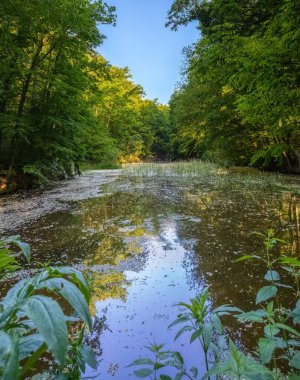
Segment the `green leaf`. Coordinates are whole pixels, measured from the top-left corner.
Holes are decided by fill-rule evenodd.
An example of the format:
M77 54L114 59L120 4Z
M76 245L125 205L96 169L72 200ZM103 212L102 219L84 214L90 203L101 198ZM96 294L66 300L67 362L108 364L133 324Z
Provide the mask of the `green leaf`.
M198 373L198 368L194 367L193 366L190 370L192 374L193 378L197 379Z
M73 283L75 283L84 295L87 301L88 302L90 298L91 290L90 286L87 279L84 275L84 274L77 270L71 267L61 267L57 268L53 268L55 274L55 272L69 276L72 280Z
M235 262L246 261L254 258L253 257L252 255L244 255L240 257L237 259L233 261Z
M20 338L19 347L20 352L19 353L19 360L22 360L26 358L33 352L37 351L41 346L44 342L44 338L39 334L32 334L30 335L24 336Z
M19 349L18 344L14 338L1 330L0 335L0 368L2 368L2 374L1 379L6 380L19 379Z
M280 280L280 276L278 272L276 271L268 270L265 276L264 277L265 280L270 281L278 281Z
M288 376L287 380L299 380L299 375L294 373L290 373L289 375L288 373Z
M172 328L172 327L182 323L188 322L189 320L189 318L187 317L182 317L178 318L171 323L168 327L168 329Z
M192 327L187 325L185 326L178 331L174 339L175 342L183 333L187 331L191 331L192 329Z
M287 264L291 266L299 267L300 269L300 260L295 259L297 258L292 257L288 257L282 256L284 257L280 257L279 260L282 264Z
M206 322L203 326L203 340L206 347L208 348L212 340L212 328L211 324L207 323Z
M272 325L266 325L264 328L264 334L269 338L271 338L278 334L280 332L279 328L275 325L274 324Z
M13 243L19 247L22 251L27 260L30 261L30 248L29 244L25 243L20 240L20 236L12 236L8 238L7 241Z
M137 359L132 362L132 363L125 367L129 367L139 365L153 365L154 363L151 359L147 358L139 358L141 359Z
M57 302L48 297L36 295L27 299L22 308L34 323L37 329L44 339L46 343L52 351L59 364L63 366L65 362L67 353L68 343L68 332L64 314Z
M190 341L191 344L193 342L202 335L202 328L197 329L191 336Z
M299 324L300 326L300 300L298 300L296 304L296 306L294 310L292 312L291 316L293 319L293 321L294 325Z
M292 358L290 362L291 366L299 370L300 370L300 352L298 352L300 351L296 352L294 356Z
M288 345L298 347L300 347L300 341L294 339L290 339L289 341L288 339Z
M213 313L215 313L219 315L229 315L233 313L238 312L238 313L242 312L242 310L236 307L228 305L223 305L213 310Z
M223 330L223 326L221 320L217 314L216 313L212 313L211 320L214 328L218 334L222 334Z
M260 355L261 361L262 359L263 364L268 364L271 359L273 354L276 347L276 344L273 339L265 338L260 338L258 344L258 350Z
M256 298L256 304L258 304L265 301L266 300L273 297L277 294L277 287L275 286L264 286L266 287L262 287L258 292Z
M182 372L178 372L175 377L174 380L181 380L184 375L184 373Z
M173 379L169 376L165 375L162 375L164 374L160 375L160 380L171 380Z
M279 328L289 332L294 335L298 337L300 337L300 333L296 330L287 325L280 323L276 323L275 326Z
M262 323L264 321L262 317L266 317L266 313L265 310L261 309L259 309L259 310L247 312L242 313L236 316L236 318L241 320L245 320Z
M83 359L92 369L96 369L98 365L95 354L91 348L85 345L84 344L81 348L81 354Z
M49 289L62 295L70 304L77 313L81 319L85 322L91 331L92 325L92 321L87 302L85 298L78 288L71 282L63 278L52 278L42 282L39 288L44 288Z
M166 367L166 364L161 363L157 362L153 365L154 370L157 370L161 368Z
M182 355L181 356L180 352L173 352L172 357L173 355L173 357L179 365L180 366L182 367L184 365L184 361Z
M144 378L150 376L153 372L153 370L148 368L144 368L144 369L137 370L133 372L135 376L142 378Z

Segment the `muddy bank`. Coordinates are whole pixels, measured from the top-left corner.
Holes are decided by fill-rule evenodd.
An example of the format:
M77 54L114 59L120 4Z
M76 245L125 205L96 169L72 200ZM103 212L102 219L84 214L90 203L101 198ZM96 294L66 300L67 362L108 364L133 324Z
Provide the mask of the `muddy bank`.
M67 210L72 202L90 198L96 197L101 195L101 185L114 181L119 176L120 170L97 170L84 172L82 176L66 180L60 182L53 188L49 190L34 190L17 193L0 197L0 234L3 233L7 234L12 233L14 229L32 221L36 220L43 215L47 213L62 210Z

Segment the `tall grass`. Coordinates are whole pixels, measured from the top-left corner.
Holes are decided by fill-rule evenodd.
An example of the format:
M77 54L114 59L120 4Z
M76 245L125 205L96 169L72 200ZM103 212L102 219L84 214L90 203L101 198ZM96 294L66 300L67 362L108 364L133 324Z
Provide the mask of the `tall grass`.
M153 179L158 178L173 179L180 181L188 182L192 184L204 185L216 187L223 189L232 190L242 188L251 190L256 189L258 190L263 189L285 191L290 191L300 195L300 180L298 185L296 176L289 184L291 177L275 173L264 172L251 168L242 167L226 168L221 167L214 163L198 160L189 161L162 163L147 163L124 165L122 174L130 179Z

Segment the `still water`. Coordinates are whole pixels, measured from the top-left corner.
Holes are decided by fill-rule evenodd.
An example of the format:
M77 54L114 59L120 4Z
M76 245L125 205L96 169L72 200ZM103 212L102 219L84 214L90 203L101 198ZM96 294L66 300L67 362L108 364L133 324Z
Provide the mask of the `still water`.
M168 331L168 326L176 317L179 312L177 302L189 300L206 286L210 287L212 308L228 303L247 311L254 307L255 294L263 282L264 269L255 262L234 262L240 255L263 252L262 239L252 232L264 232L269 228L273 228L277 236L286 240L287 245L280 247L274 254L284 253L299 256L300 210L300 198L292 191L282 191L252 186L227 186L209 185L188 178L179 180L175 177L156 176L144 177L125 176L120 172L105 172L95 171L66 183L52 191L32 194L31 198L23 194L0 200L1 231L2 235L18 234L32 246L33 268L39 262L48 262L54 265L72 265L89 273L93 282L93 297L90 307L95 319L92 341L98 353L99 366L96 371L91 370L86 374L103 380L116 379L120 380L133 379L132 368L125 368L136 358L150 356L145 346L154 343L165 343L167 348L181 351L188 367L204 368L204 359L196 341L191 347L184 335L174 343L176 327ZM252 350L257 339L258 331L250 325L242 325L227 317L225 324L233 339L246 350ZM297 183L298 178L288 178L288 182Z

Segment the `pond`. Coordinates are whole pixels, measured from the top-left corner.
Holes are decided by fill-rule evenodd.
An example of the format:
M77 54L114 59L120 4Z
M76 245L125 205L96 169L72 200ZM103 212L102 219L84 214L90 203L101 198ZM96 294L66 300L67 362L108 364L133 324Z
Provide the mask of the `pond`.
M82 177L67 181L49 191L20 194L0 199L1 235L18 234L32 246L33 267L38 266L38 262L48 262L52 265L72 265L89 273L92 279L93 296L90 308L95 318L94 329L91 340L98 353L99 366L96 371L89 370L88 375L100 379L133 379L132 368L125 367L139 357L150 356L146 346L155 343L164 343L166 348L181 351L189 368L195 366L204 371L204 359L195 341L191 347L188 336L183 335L174 343L176 327L168 331L168 326L176 317L180 310L176 304L180 301L187 301L208 285L211 296L211 307L232 304L246 311L254 307L256 292L262 284L265 268L257 262L234 262L240 255L263 252L262 238L254 233L273 228L277 236L286 241L274 254L283 253L299 256L300 210L299 177L278 176L251 171L235 170L218 170L213 167L197 172L179 171L177 166L158 164L145 171L145 166L130 167L120 171L87 171ZM227 329L238 345L246 350L253 350L259 332L253 325L239 323L228 317L225 322ZM27 270L21 273L26 276Z

